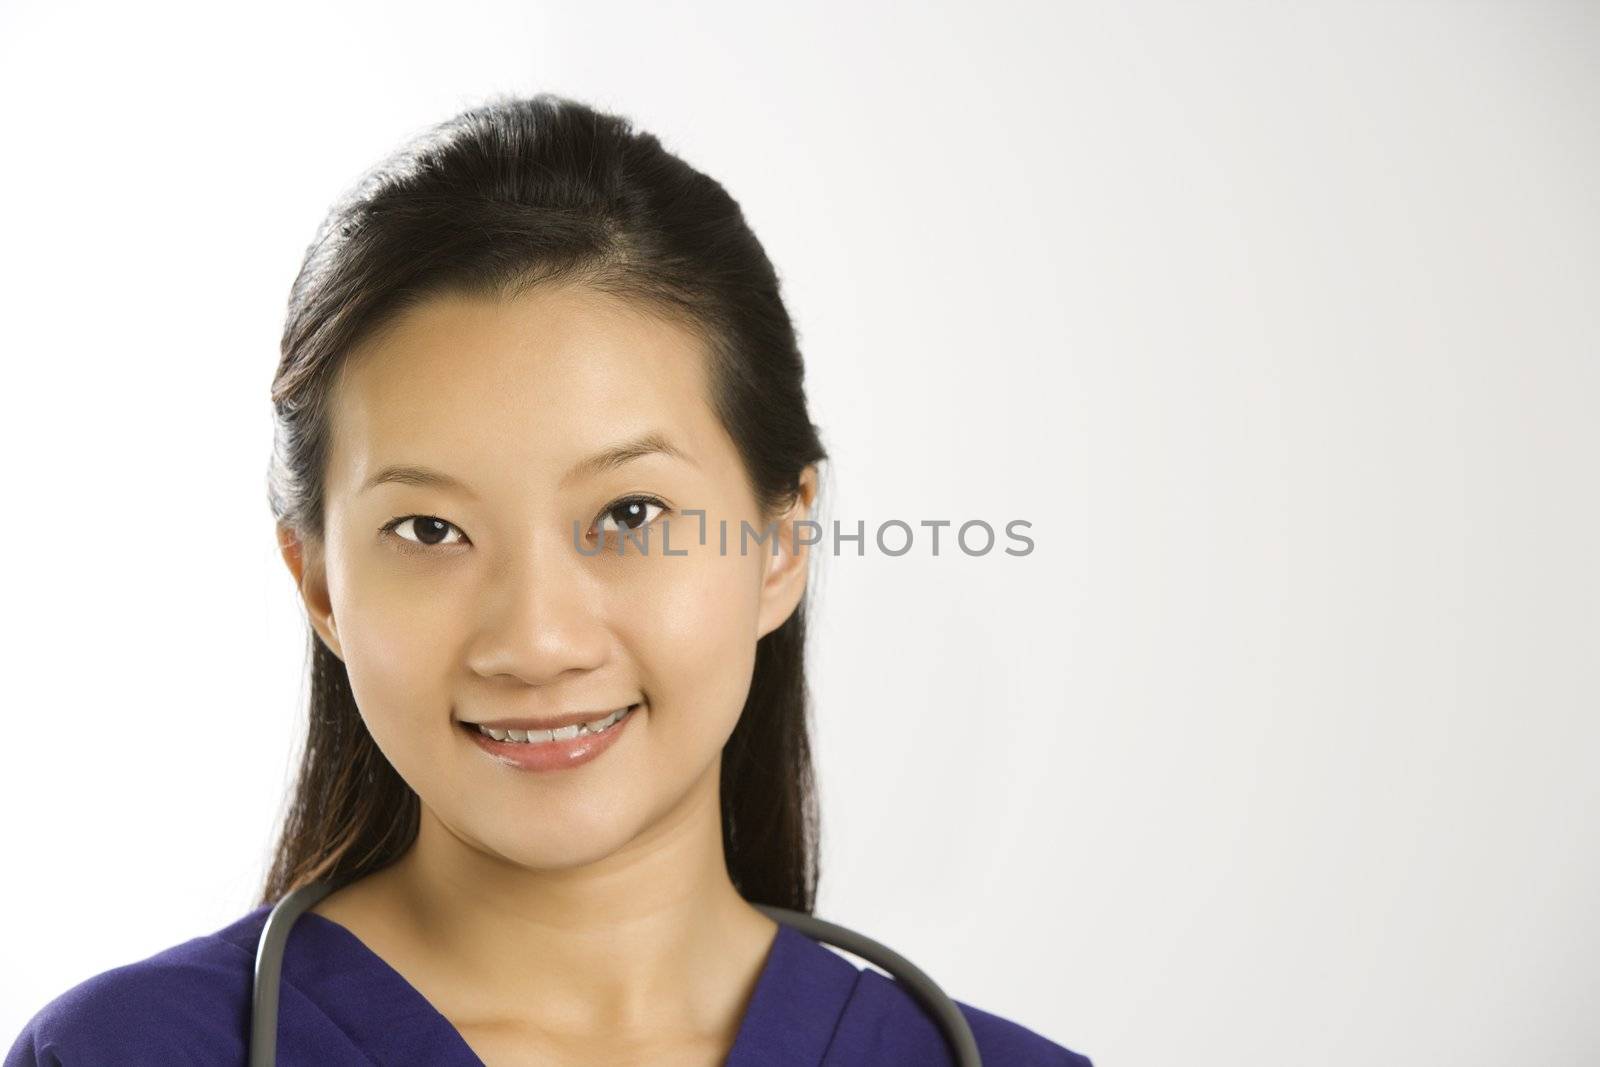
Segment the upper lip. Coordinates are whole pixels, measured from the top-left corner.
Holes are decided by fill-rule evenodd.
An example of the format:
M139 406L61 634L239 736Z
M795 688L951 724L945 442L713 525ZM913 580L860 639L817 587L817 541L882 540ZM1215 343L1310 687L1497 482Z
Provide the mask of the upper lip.
M555 729L600 720L615 711L634 706L630 703L614 706L602 710L572 713L546 718L524 717L510 717L491 719L460 719L465 723L505 730L536 730Z

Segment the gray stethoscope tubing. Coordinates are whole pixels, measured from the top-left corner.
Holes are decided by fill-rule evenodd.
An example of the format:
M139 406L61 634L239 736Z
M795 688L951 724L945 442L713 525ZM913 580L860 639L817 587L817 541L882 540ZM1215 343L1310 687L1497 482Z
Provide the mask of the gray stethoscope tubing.
M936 1021L956 1057L957 1067L981 1067L981 1059L969 1025L953 1001L920 969L884 945L853 930L798 911L760 904L755 906L773 920L791 926L817 940L827 942L872 962L900 981ZM283 954L290 929L302 913L330 893L335 886L329 882L314 882L286 894L270 911L259 941L255 965L248 1067L275 1067L279 991Z

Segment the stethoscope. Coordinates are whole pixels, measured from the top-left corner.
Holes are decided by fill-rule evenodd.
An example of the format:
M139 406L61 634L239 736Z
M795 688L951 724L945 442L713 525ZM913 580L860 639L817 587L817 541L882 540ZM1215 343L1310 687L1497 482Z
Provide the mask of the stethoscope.
M968 1023L953 1001L920 969L886 946L858 932L799 911L761 904L754 905L774 921L786 924L815 939L836 946L872 962L900 981L937 1023L955 1055L957 1067L981 1067L981 1059ZM312 882L288 893L273 907L261 932L255 966L248 1067L275 1067L279 988L283 955L290 929L299 916L333 890L333 882Z

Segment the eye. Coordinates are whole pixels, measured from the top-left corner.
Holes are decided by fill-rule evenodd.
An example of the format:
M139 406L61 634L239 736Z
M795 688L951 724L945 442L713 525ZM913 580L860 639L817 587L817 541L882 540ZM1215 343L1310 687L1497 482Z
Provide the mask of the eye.
M412 545L422 546L422 549L402 546L403 551L415 552L438 546L444 543L444 538L450 530L460 533L459 528L450 523L435 516L417 515L407 515L392 519L381 528L383 532L397 532L403 530L408 526L412 526L415 537L408 537L401 534L400 539Z
M597 518L596 527L602 538L608 532L607 521L616 518L627 525L628 529L637 529L653 521L667 508L664 502L648 496L632 496L617 501L609 505ZM622 526L613 520L609 529L622 533ZM649 513L652 507L657 509L656 514Z

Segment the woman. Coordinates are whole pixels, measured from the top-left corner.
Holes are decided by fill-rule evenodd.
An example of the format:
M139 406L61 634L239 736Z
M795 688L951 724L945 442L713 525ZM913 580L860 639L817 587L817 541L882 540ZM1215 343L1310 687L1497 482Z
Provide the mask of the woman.
M814 505L824 448L808 415L801 357L772 266L729 194L624 120L548 94L475 108L428 132L369 173L327 217L294 283L273 397L278 423L269 487L282 551L314 630L309 730L297 786L258 907L225 928L83 982L38 1012L5 1064L242 1063L250 1026L252 968L269 910L293 890L320 885L324 894L289 927L275 1028L278 1063L776 1065L952 1063L943 1033L898 980L858 967L755 905L811 912L817 881L817 835L803 665L808 538L797 536ZM1082 1065L1089 1061L1002 1017L959 1004L986 1065Z

